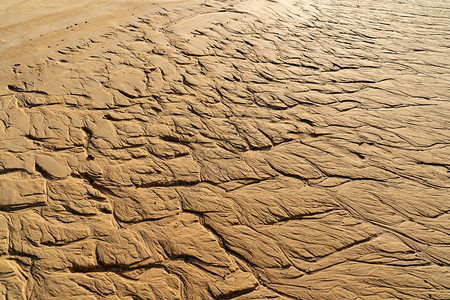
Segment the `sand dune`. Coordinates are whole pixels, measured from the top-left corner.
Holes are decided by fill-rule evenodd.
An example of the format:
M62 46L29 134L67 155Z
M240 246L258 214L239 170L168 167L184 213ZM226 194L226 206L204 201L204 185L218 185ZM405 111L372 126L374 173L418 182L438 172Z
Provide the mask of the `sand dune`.
M449 55L450 5L449 1L263 0L235 1L90 1L1 1L0 7L0 295L1 299L450 299L450 194L450 88Z

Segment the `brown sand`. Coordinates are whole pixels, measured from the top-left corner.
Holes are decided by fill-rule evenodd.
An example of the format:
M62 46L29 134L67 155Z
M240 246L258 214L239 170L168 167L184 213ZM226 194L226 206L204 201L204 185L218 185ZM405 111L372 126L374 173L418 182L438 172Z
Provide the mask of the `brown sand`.
M450 299L450 179L450 1L265 0L183 1L6 0L0 2L0 299Z

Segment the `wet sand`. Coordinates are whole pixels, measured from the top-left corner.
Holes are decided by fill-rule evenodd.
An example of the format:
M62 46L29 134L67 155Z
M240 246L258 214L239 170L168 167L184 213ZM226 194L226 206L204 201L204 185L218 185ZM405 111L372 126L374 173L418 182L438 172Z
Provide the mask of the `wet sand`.
M450 299L450 198L449 194L450 142L450 3L446 1L329 1L261 0L239 1L91 1L6 1L0 2L0 261L0 298L13 299Z

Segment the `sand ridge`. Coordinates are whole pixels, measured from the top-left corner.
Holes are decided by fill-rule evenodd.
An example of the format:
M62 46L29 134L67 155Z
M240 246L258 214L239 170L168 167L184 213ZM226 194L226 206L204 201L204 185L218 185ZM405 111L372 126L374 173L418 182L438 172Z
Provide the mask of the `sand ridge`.
M317 1L219 1L95 2L85 0L71 6L57 6L66 2L22 1L3 10L25 11L28 4L38 8L13 24L13 18L1 24L0 31L13 25L18 30L31 29L49 16L49 26L19 37L14 31L0 50L2 85L0 99L0 296L11 299L240 299L450 299L449 252L449 190L450 132L449 77L448 3L444 1Z

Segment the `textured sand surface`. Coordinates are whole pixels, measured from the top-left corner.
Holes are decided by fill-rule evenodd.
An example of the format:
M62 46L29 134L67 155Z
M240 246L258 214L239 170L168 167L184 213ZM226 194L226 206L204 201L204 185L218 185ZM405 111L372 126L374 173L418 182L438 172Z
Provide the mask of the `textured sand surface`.
M330 0L168 1L10 0L0 3L0 299L450 299L450 179L450 2L445 0L383 1Z

